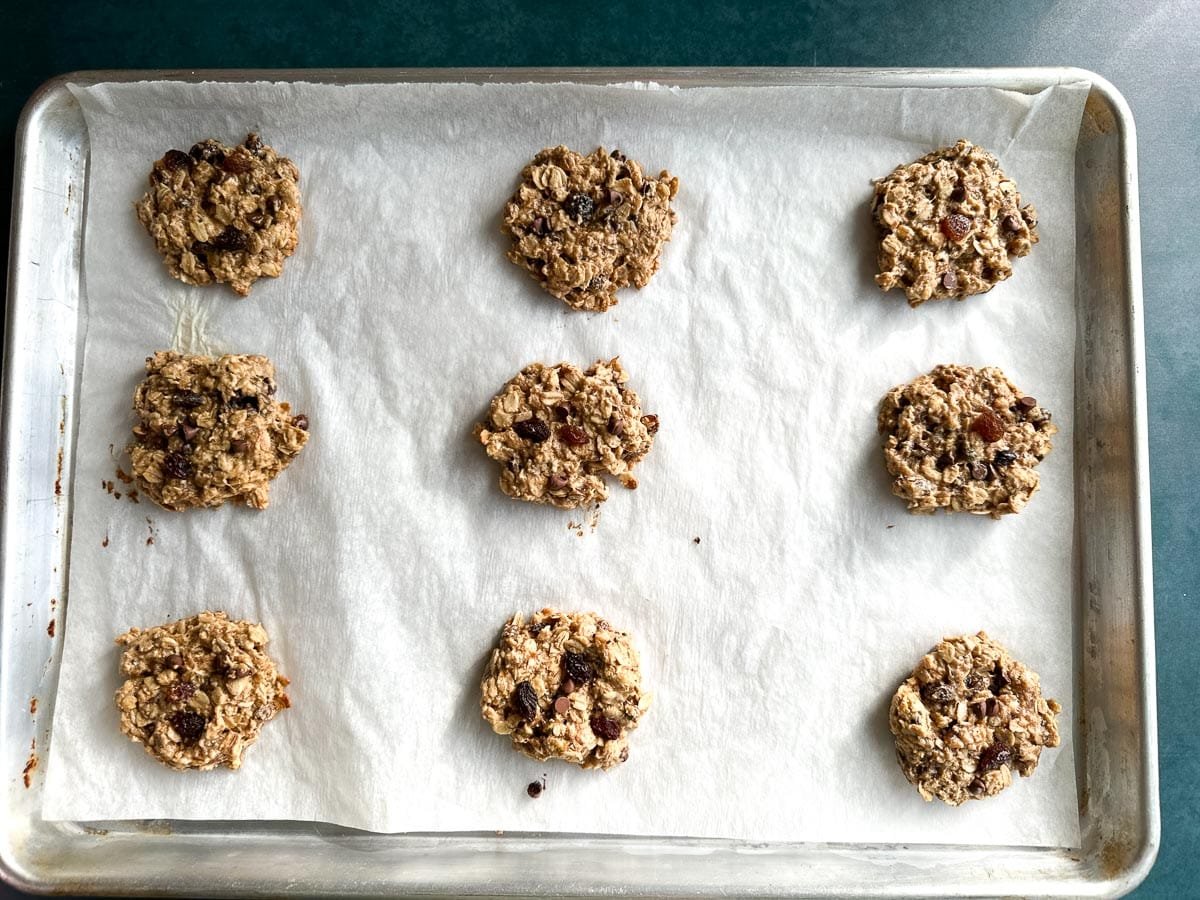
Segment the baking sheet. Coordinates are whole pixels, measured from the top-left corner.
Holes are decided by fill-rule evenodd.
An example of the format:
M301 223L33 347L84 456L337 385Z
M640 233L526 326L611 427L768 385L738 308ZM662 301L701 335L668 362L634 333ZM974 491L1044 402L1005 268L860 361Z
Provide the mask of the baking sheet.
M45 797L48 818L298 818L380 830L534 830L696 835L781 840L948 842L992 843L1075 846L1078 826L1069 715L1062 749L1046 753L1036 776L993 800L954 811L921 803L894 766L886 724L887 698L913 661L941 635L984 627L1040 672L1049 694L1069 700L1072 680L1071 421L1073 358L1073 151L1087 85L1057 87L1033 96L983 89L724 88L677 91L571 86L379 86L128 84L79 89L92 143L86 248L87 319L67 634ZM177 340L197 349L269 353L280 367L281 395L313 419L313 441L273 491L273 508L173 515L115 500L100 488L130 427L128 403L144 355ZM599 142L681 176L680 224L653 284L603 317L567 313L503 259L497 214L529 155L558 140L585 149ZM637 734L630 763L606 775L536 764L513 753L477 719L476 685L487 648L506 614L546 603L593 606L637 634L656 705ZM1044 490L1025 513L998 523L962 517L910 518L888 493L874 433L874 405L890 385L946 360L999 365L1059 415L1059 450L1042 465ZM191 613L209 604L266 623L296 706L268 728L239 774L163 771L115 730L116 633ZM568 529L580 516L510 503L495 491L493 470L469 430L503 380L531 359L587 361L619 352L663 429L634 494L615 489L595 531ZM869 178L963 134L994 149L1041 213L1042 244L986 298L913 310L871 284ZM131 212L152 158L210 134L234 141L252 126L300 164L306 209L301 248L279 281L260 284L248 301L170 281ZM533 804L523 784L546 771L550 790Z

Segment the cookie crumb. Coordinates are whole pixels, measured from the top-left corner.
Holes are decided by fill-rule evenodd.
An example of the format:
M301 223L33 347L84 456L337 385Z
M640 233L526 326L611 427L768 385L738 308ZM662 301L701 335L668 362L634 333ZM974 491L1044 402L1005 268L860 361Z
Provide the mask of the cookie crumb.
M697 536L693 538L693 543L697 545L701 544L701 537Z

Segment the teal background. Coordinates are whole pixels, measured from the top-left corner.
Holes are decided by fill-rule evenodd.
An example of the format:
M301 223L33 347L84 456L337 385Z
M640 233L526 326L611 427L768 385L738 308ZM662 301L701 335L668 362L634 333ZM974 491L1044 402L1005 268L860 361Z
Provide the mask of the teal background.
M1200 324L1195 255L1200 254L1200 1L1167 0L952 3L915 0L911 2L713 3L666 0L658 3L497 0L483 5L463 2L243 2L133 4L64 2L42 5L5 1L0 10L0 209L9 209L15 128L21 106L38 85L54 75L79 69L678 65L697 66L973 66L1074 65L1094 70L1113 82L1132 105L1138 132L1148 369L1163 836L1158 862L1136 897L1200 897L1195 867L1200 770L1200 729L1196 727L1197 609L1193 600L1200 580L1196 434L1200 416Z

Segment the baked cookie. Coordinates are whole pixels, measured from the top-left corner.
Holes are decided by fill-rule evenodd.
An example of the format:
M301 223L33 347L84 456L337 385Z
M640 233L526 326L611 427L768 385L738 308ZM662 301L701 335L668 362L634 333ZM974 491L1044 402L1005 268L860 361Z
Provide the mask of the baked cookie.
M482 683L481 714L496 733L510 735L514 748L536 760L561 759L589 769L614 767L628 758L628 737L649 705L649 698L642 693L639 657L628 636L593 613L565 613L546 607L528 621L516 614L503 626L499 645L494 649Z
M153 164L149 190L135 206L138 218L150 233L172 276L189 284L205 285L217 282L228 283L238 295L247 296L257 278L280 276L284 260L296 250L301 209L297 167L251 133L242 144L232 148L212 139L195 144L188 154L174 148Z
M1012 783L1012 770L1028 778L1037 766L1043 747L1058 747L1059 737L1055 716L1062 710L1058 702L1042 698L1038 676L1010 656L1006 650L982 631L976 635L946 638L921 659L910 676L899 688L891 701L889 721L902 771L927 802L935 797L952 806L997 794Z
M1057 430L1048 411L1022 392L995 366L978 369L961 365L939 365L928 374L893 389L883 398L878 417L878 431L885 436L884 453L887 469L893 478L892 493L906 500L911 513L930 513L939 508L993 516L1020 512L1040 485L1036 466L1052 450L1051 437Z
M230 500L261 510L269 505L269 482L292 462L308 440L306 415L292 415L288 404L275 401L274 365L263 355L226 355L218 358L161 351L146 360L147 375L134 392L134 408L139 420L133 429L134 440L127 449L132 461L132 473L140 489L158 505L171 510L219 506Z
M571 509L604 501L609 493L602 475L615 475L623 486L632 490L638 485L631 468L648 454L659 426L657 415L643 415L638 396L626 384L627 376L617 358L605 362L601 360L585 371L565 362L552 367L537 363L529 364L492 399L487 420L474 428L489 457L500 463L500 487L509 497Z
M134 628L115 639L124 648L119 669L126 680L116 695L121 730L154 757L174 769L240 768L245 750L256 740L263 725L291 703L283 691L289 680L278 673L274 661L266 654L267 635L259 623L229 620L224 612L204 612L190 618L144 630Z
M609 154L599 147L588 157L561 146L541 151L521 173L522 183L505 208L503 230L513 240L507 258L530 272L546 291L576 310L603 311L618 303L615 290L629 286L644 287L658 268L662 247L670 238L677 216L669 204L678 192L678 179L663 170L656 179L644 175L641 166L615 149Z
M877 283L886 291L896 286L904 289L909 305L915 307L932 298L961 300L970 295L986 292L1012 274L1011 258L1026 256L1038 239L1036 210L1029 204L1024 204L1014 182L1007 178L992 155L962 139L952 147L939 149L910 164L898 166L890 175L875 182L872 210L880 235Z

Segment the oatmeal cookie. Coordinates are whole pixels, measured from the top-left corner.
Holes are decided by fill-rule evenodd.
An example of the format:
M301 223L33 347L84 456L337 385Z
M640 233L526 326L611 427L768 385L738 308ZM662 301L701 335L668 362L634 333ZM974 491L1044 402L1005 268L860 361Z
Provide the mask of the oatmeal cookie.
M146 360L147 375L134 392L134 408L139 420L133 428L134 441L127 448L138 487L156 503L169 510L219 506L230 500L261 510L268 506L270 481L291 463L308 440L308 416L291 414L288 404L275 401L274 365L264 356L228 355L217 358L161 351Z
M284 260L296 250L301 210L297 167L251 133L242 144L232 148L212 139L195 144L188 153L173 148L153 164L149 190L135 206L137 216L150 233L172 276L194 286L225 282L239 295L248 296L254 280L281 275Z
M649 697L642 692L639 659L628 634L617 630L593 613L565 613L546 607L528 621L516 614L503 626L499 645L494 649L482 683L481 712L496 733L510 735L514 748L536 760L562 759L588 769L608 769L628 759L628 736L649 706Z
M1024 204L1014 182L1005 175L992 155L962 139L952 147L939 149L910 164L898 166L890 175L875 182L872 210L880 235L877 282L885 292L895 286L904 289L909 305L915 307L932 298L961 300L970 295L986 292L1012 274L1011 258L1026 256L1038 239L1036 210L1029 204Z
M981 631L977 635L946 638L921 659L910 676L899 688L891 701L889 721L902 771L927 802L936 797L952 806L997 794L1012 784L1012 770L1028 778L1037 766L1043 747L1058 747L1059 737L1055 716L1062 710L1057 701L1043 699L1037 675L1009 656L1008 651Z
M995 366L978 369L962 365L940 365L928 374L893 389L883 398L878 417L878 431L885 436L884 453L887 469L893 478L892 493L907 501L911 513L930 513L939 508L993 516L1020 512L1040 486L1036 466L1052 450L1051 437L1057 430L1048 411L1022 392Z
M548 293L577 310L604 311L617 303L616 290L630 286L644 287L658 268L662 247L670 238L677 216L669 204L678 192L678 179L663 170L657 178L646 177L640 165L616 150L607 153L600 147L587 157L561 146L541 151L521 173L521 185L505 207L503 231L513 239L507 258L529 271Z
M278 673L274 662L266 652L267 636L260 624L244 621L230 621L224 612L202 612L196 616L144 630L134 628L115 639L123 649L120 672L127 679L116 694L121 730L154 757L174 769L240 768L245 750L255 742L263 725L291 703L283 691L289 680Z
M601 360L585 371L565 362L550 367L536 362L527 366L492 399L487 420L475 427L475 434L485 448L488 456L500 463L500 488L509 497L571 509L605 501L608 489L602 475L615 475L623 486L632 490L638 485L631 468L648 454L659 426L658 417L642 413L639 398L626 384L627 376L617 358L605 362Z

